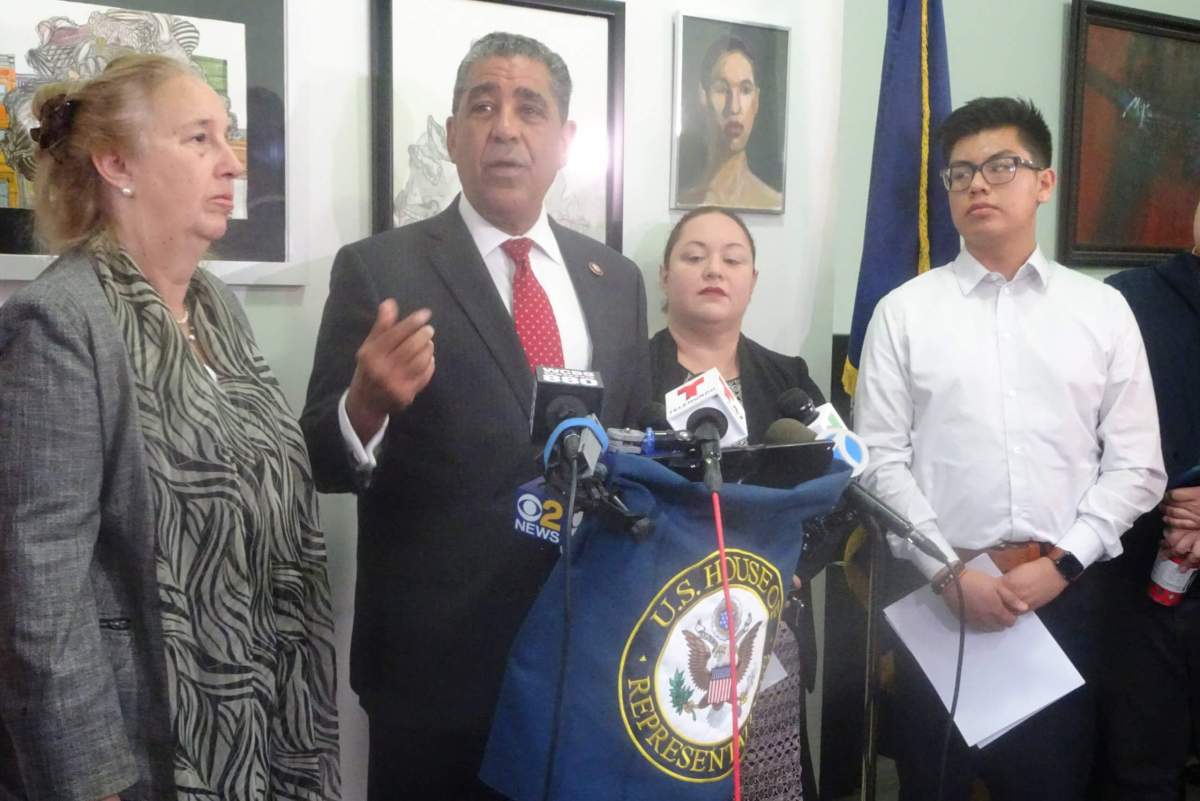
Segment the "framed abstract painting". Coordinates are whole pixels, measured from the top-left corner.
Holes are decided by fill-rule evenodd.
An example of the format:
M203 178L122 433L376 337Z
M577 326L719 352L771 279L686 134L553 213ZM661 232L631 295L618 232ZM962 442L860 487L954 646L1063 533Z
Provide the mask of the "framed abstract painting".
M1200 182L1200 22L1101 3L1075 0L1072 11L1061 164L1059 231L1059 260L1068 265L1122 267L1157 263L1172 253L1192 247L1192 218Z
M54 0L31 0L7 5L0 22L0 254L36 254L41 252L33 235L32 206L37 189L35 147L29 132L38 125L31 112L34 95L43 85L89 79L100 73L113 58L129 52L158 53L184 60L226 101L232 122L231 143L248 172L236 182L235 207L227 235L214 248L216 258L238 261L282 261L286 258L285 120L284 97L284 9L282 0L263 0L248 4L234 0L121 0L120 5ZM0 278L31 279L46 260L0 258Z

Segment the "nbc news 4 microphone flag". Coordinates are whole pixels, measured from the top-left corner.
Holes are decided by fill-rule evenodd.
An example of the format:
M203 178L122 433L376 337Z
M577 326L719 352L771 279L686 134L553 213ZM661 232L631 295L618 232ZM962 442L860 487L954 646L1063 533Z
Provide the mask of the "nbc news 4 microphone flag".
M951 109L950 88L942 0L888 0L888 17L863 247L847 357L841 384L850 396L855 391L859 361L867 327L878 301L894 288L920 273L953 260L959 251L959 239L950 216L947 195L939 173L944 163L932 136Z
M787 490L726 483L721 494L733 609L727 614L720 579L711 497L700 482L691 482L652 460L625 454L611 454L613 484L630 510L653 521L653 532L641 539L590 514L575 535L571 561L572 613L568 663L550 799L625 801L727 801L732 795L732 741L731 694L739 694L741 743L754 728L754 705L772 650L784 603L802 547L802 521L829 512L843 492L851 473L837 461L825 475ZM480 779L514 801L541 801L551 744L563 631L562 561L558 563L526 619L511 650ZM737 686L730 679L730 630L736 642Z

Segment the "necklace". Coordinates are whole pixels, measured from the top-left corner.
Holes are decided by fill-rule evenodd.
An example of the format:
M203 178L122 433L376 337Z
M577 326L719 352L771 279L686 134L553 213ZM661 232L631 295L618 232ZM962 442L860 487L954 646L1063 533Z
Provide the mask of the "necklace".
M181 329L189 343L195 346L196 340L196 336L193 328L190 322L190 310L186 309L183 317L177 319L173 318L176 323Z

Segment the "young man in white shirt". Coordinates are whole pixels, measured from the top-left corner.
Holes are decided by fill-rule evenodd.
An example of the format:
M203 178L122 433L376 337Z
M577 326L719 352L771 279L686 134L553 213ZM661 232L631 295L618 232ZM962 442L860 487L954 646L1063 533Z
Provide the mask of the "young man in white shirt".
M1100 598L1088 566L1121 553L1120 537L1138 516L1159 502L1164 485L1154 394L1138 327L1124 299L1108 287L1048 260L1036 245L1036 214L1055 189L1050 133L1040 113L1026 100L981 97L954 111L939 130L952 218L965 246L955 261L905 283L880 301L866 334L856 401L856 427L872 452L866 484L955 560L953 571L893 539L893 553L914 563L972 629L995 631L1014 624L1018 616L1036 611L1086 679L1091 673ZM966 799L973 779L984 780L994 801L1084 799L1091 773L1094 712L1090 685L1053 704L984 749L968 749L956 734L946 768L944 799ZM896 726L902 801L929 801L938 791L941 738L928 736L946 722L945 708L906 651L898 654L893 722ZM999 579L961 565L986 551L1004 572Z

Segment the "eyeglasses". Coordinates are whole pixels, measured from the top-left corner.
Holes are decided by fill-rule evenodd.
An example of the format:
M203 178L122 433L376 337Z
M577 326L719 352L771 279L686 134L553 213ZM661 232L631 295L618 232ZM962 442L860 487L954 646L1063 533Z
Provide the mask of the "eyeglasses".
M967 190L972 183L976 172L981 172L986 182L991 185L1002 185L1013 181L1019 167L1026 167L1036 171L1045 169L1016 155L1010 156L994 156L979 165L965 161L953 162L939 173L947 190L957 192Z

